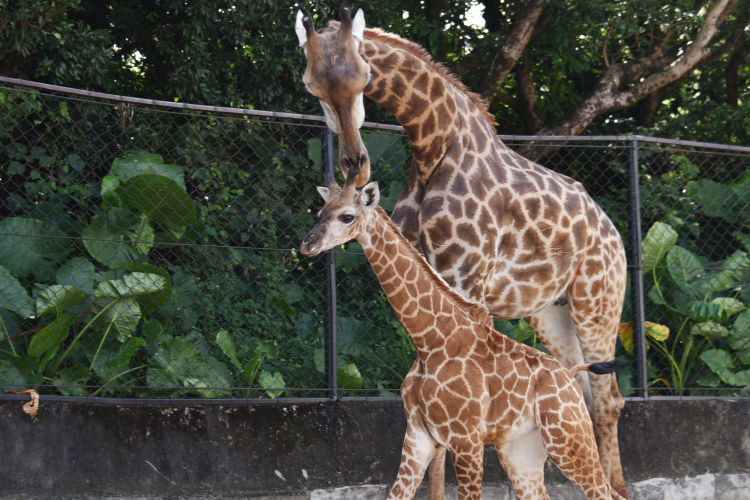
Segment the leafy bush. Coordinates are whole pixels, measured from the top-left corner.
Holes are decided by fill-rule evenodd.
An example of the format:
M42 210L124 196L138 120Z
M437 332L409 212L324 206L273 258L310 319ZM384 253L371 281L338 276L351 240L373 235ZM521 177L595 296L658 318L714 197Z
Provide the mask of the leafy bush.
M649 318L656 318L667 325L672 333L668 336L647 335L647 342L651 350L649 357L649 384L663 384L670 388L718 387L735 386L744 388L734 392L745 395L750 394L750 262L748 241L744 239L745 249L734 251L722 261L712 262L677 244L680 236L668 223L657 222L652 225L643 241L643 262L647 295L646 311Z

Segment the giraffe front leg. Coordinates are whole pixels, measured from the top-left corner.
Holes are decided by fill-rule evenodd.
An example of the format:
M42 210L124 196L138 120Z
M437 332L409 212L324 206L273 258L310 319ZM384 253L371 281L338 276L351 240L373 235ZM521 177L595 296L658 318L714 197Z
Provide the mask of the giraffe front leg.
M393 485L387 499L412 499L422 480L427 467L438 450L438 445L424 427L407 422L407 428L402 449L401 460L396 480Z
M448 446L451 453L455 469L458 486L458 500L481 499L482 495L482 487L483 465L484 444L478 436L473 436L452 441Z

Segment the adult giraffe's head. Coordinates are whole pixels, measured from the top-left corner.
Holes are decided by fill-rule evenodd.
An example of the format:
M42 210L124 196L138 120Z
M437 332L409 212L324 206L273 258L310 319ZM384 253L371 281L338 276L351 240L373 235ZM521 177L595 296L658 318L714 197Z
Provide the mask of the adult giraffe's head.
M345 176L353 171L357 171L356 186L363 186L370 177L370 162L368 153L358 131L364 121L363 91L370 79L370 68L358 51L362 42L365 25L364 16L360 8L352 20L350 8L342 7L339 28L327 27L316 32L309 14L298 11L295 26L297 36L306 56L307 64L303 80L306 89L320 100L328 127L339 136L339 163Z

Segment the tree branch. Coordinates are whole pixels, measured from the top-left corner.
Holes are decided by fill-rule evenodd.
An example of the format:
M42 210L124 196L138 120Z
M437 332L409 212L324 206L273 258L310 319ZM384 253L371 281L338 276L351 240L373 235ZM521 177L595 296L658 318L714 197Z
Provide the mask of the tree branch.
M575 135L580 133L597 117L605 113L630 106L651 93L681 78L693 69L705 58L711 54L709 43L717 33L721 23L736 6L738 0L717 0L705 16L702 24L692 41L682 46L681 51L673 55L664 54L660 48L650 55L632 63L612 65L605 70L591 93L574 109L566 116L554 123L541 129L538 133L542 135ZM520 153L536 159L546 156L553 151L543 148L521 148ZM623 89L619 88L632 82L636 82ZM660 67L664 69L652 72L652 69Z
M549 0L532 0L528 5L522 16L515 24L513 29L503 45L493 59L490 70L483 80L481 86L480 94L488 103L492 101L505 81L512 68L516 65L531 38L536 24L548 1Z

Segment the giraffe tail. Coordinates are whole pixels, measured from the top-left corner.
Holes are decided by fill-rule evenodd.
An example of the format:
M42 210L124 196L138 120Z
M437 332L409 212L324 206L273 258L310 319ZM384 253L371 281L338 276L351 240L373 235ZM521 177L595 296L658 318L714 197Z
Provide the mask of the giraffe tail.
M611 373L619 370L627 366L628 362L623 360L612 360L606 362L586 363L580 364L574 367L570 370L572 374L575 374L582 371L587 371L599 375Z

